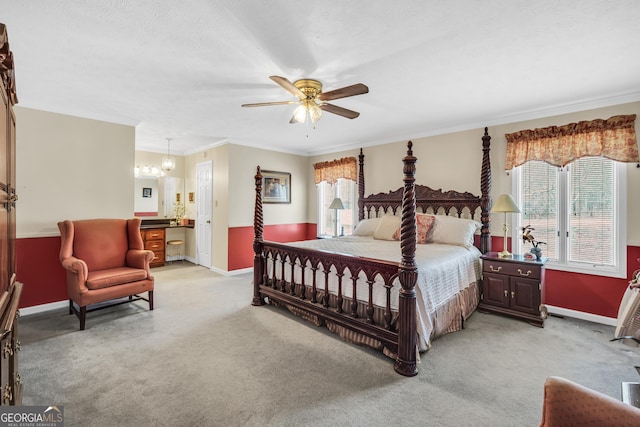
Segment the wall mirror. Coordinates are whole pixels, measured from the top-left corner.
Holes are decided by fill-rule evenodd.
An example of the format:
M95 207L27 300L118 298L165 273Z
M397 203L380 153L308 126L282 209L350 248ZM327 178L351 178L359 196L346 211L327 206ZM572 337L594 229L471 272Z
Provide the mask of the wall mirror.
M173 218L175 210L175 203L178 201L185 203L184 184L184 179L175 177L135 177L134 204L134 214L138 217L150 219Z
M184 207L185 206L184 179L175 177L163 177L159 179L163 185L163 199L160 210L165 218L175 218L176 204L180 204Z
M144 217L157 217L158 213L159 199L160 195L158 182L158 178L150 177L138 177L135 179L134 200L134 208L135 216Z

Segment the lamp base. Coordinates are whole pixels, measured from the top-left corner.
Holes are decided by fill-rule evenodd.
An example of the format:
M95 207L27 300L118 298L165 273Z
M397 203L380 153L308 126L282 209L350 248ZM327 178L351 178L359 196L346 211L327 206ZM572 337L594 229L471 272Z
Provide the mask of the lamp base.
M513 256L513 254L512 254L506 250L502 250L504 251L498 253L498 257L503 258L512 258Z

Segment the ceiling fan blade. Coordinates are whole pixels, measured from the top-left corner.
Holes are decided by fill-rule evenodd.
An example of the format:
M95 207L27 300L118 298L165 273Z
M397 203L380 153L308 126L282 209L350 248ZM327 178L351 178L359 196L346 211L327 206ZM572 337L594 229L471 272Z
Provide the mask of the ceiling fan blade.
M369 93L368 87L363 84L359 83L353 85L337 89L327 92L321 93L318 97L319 100L324 101L332 100L347 97Z
M264 106L281 105L285 105L296 104L299 102L297 101L277 101L279 102L274 102L256 103L242 104L242 107L259 107Z
M270 76L269 78L276 83L292 94L301 99L306 98L306 95L299 89L295 86L287 79L283 77L277 76Z
M350 110L330 104L320 104L320 108L325 111L345 117L351 119L357 118L361 114L358 112Z

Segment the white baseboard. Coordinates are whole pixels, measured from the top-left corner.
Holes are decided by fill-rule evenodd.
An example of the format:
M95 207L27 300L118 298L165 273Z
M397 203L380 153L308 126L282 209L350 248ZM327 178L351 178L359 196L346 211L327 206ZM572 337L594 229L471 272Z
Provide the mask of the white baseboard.
M20 309L20 315L23 316L40 313L52 310L63 308L68 308L68 300L61 301L55 302L34 306L23 308Z
M564 316L606 325L613 326L617 326L617 319L583 312L568 309L560 307L550 306L552 305L546 305L547 309L550 314L554 314L560 316Z
M244 274L249 273L253 271L253 268L251 267L243 269L229 271L220 269L215 267L211 267L211 271L215 272L224 276L232 276Z

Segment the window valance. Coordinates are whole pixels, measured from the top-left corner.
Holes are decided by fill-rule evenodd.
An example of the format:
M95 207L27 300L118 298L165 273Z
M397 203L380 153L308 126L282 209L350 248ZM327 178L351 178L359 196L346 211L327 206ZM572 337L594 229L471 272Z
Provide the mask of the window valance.
M639 157L635 129L635 122L636 114L614 116L606 120L600 119L530 130L523 130L505 135L507 142L507 151L505 165L505 170L510 170L527 162L533 160L543 161L555 166L562 167L578 158L592 156L602 156L619 162L639 162Z
M353 181L357 181L357 165L355 156L326 162L321 162L314 164L315 184L318 184L324 180L330 184L336 183L339 178L348 179Z

